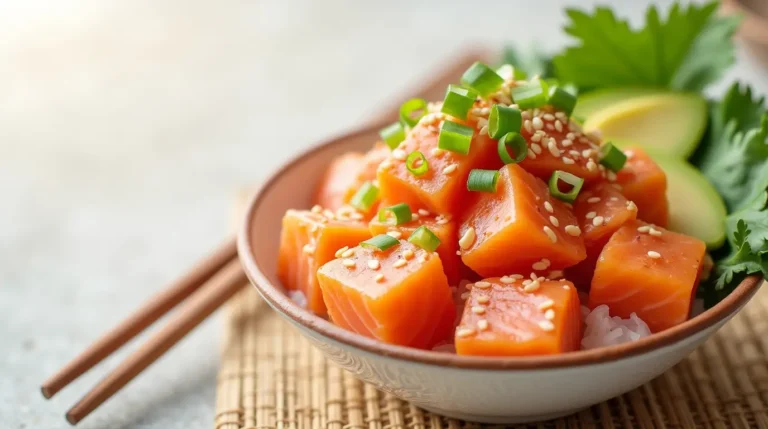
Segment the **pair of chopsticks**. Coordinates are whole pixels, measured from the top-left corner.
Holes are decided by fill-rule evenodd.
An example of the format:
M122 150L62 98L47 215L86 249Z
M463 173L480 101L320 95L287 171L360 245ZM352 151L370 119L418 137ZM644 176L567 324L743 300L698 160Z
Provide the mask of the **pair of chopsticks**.
M95 342L42 384L41 390L44 397L48 399L114 352L175 307L181 305L166 326L151 336L147 342L131 354L66 413L67 422L75 425L118 391L168 350L222 305L246 284L247 279L237 259L236 239L231 238L182 277L154 296L139 309ZM387 110L386 117L397 118L400 104L404 99L416 96L428 99L441 99L448 84L457 82L459 77L474 61L489 57L488 52L475 49L468 49L448 66L441 69L417 90L397 100L398 107Z

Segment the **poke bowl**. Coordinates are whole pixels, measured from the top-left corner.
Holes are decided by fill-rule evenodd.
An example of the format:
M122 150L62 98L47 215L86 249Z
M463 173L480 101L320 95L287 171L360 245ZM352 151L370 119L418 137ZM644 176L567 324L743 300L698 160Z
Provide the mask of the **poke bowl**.
M254 193L238 238L238 252L246 274L265 301L335 363L366 382L432 412L455 418L490 423L532 422L569 414L639 387L678 363L735 315L755 294L763 279L764 231L760 228L768 200L765 155L753 156L768 136L768 114L749 89L735 83L721 102L710 103L691 87L638 86L594 88L593 76L528 74L517 63L493 67L477 61L448 89L442 101L415 98L403 102L398 121L381 123L317 144L281 167ZM713 7L693 5L679 13L711 15ZM568 50L553 61L566 71L570 55Z

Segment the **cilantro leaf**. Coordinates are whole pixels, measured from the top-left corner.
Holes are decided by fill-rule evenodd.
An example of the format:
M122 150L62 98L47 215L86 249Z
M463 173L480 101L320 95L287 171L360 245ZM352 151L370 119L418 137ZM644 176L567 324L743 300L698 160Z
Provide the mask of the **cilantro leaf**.
M752 232L743 219L739 219L736 224L736 228L732 236L733 253L726 259L718 263L715 270L717 276L715 282L714 290L719 291L731 288L747 275L761 272L765 273L768 269L768 260L766 256L767 251L754 252L750 244L750 239Z
M675 4L670 10L665 22L654 5L647 10L645 27L634 31L627 21L618 19L609 8L597 7L592 15L575 9L567 9L567 15L571 20L564 30L578 40L579 44L568 48L554 58L556 74L560 80L574 83L581 88L632 86L666 87L681 90L700 90L720 77L728 66L734 62L734 49L731 37L739 22L738 18L713 16L718 4L713 2L701 6L689 4L688 8Z

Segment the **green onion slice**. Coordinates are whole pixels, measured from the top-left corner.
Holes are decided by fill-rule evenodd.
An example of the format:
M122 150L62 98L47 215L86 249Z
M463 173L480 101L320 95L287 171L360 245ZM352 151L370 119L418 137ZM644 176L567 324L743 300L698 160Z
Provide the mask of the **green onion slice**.
M400 122L396 122L380 130L379 134L382 140L392 149L397 148L400 143L405 139L405 131L403 126Z
M510 64L504 64L502 65L496 69L496 73L501 77L506 80L507 79L512 79L515 77L515 73L516 69Z
M383 223L389 221L389 217L388 215L390 212L394 221L394 225L398 225L406 223L412 221L412 213L408 204L401 203L396 205L380 209L378 215L378 220Z
M449 85L442 105L441 112L460 119L466 119L468 111L470 110L474 103L477 95L474 91L457 85Z
M362 211L368 211L378 199L379 193L379 189L370 182L365 182L356 192L351 199L349 203L352 206Z
M360 246L366 248L374 248L380 251L383 251L388 249L395 245L399 244L399 241L393 237L386 234L381 234L360 243Z
M558 86L550 88L549 104L562 111L567 115L570 116L576 104L577 100L576 96L562 88Z
M413 98L402 104L400 108L400 119L401 123L410 127L414 127L427 112L427 101L420 98Z
M518 105L520 109L530 109L543 106L547 103L548 97L548 87L547 83L540 80L534 80L524 85L518 86L511 89L511 93L514 103Z
M469 153L472 138L474 131L471 127L446 120L442 122L438 138L438 148L466 155Z
M549 179L549 190L551 195L563 201L571 203L576 199L583 185L584 180L570 173L558 170L556 170ZM560 186L561 182L570 187L570 190L566 192L560 191Z
M425 226L419 226L411 235L408 241L428 251L432 252L436 250L441 243L440 239L430 230Z
M463 85L473 89L481 96L484 97L494 92L502 85L504 81L495 71L485 64L480 62L476 62L466 70L462 76L461 81Z
M528 149L526 140L517 132L511 132L504 135L498 142L498 155L504 164L510 164L522 162L526 158ZM514 158L509 154L509 150L513 150Z
M606 141L600 148L600 163L611 170L617 172L622 169L627 159L626 155L611 143Z
M499 175L499 171L495 170L490 170L474 169L470 171L467 183L467 188L469 191L486 192L496 192L498 179Z
M409 172L416 176L421 176L425 174L429 169L428 163L426 158L421 151L415 151L410 153L406 159L405 164Z
M522 125L522 118L520 110L516 108L495 104L491 110L488 121L488 126L489 136L494 139L498 139L510 132L519 132Z

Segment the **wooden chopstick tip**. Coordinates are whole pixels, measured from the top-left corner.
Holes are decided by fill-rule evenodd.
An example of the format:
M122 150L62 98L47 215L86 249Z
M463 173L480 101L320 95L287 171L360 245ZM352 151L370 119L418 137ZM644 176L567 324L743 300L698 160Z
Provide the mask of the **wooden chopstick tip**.
M81 419L73 415L72 414L71 410L70 412L66 413L65 417L67 421L70 425L75 426Z
M45 399L50 399L55 393L56 392L52 392L46 385L42 385L40 389L42 394Z

